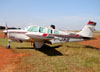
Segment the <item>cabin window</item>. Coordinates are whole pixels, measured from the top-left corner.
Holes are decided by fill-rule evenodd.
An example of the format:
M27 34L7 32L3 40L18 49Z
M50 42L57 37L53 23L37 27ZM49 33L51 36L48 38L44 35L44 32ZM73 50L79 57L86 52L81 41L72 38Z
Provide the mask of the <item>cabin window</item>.
M52 30L50 29L48 29L48 34L52 34Z
M40 27L39 30L39 32L44 33L46 33L46 28Z
M54 30L54 34L59 34L59 31Z
M38 26L33 26L29 28L28 31L31 32L38 32Z

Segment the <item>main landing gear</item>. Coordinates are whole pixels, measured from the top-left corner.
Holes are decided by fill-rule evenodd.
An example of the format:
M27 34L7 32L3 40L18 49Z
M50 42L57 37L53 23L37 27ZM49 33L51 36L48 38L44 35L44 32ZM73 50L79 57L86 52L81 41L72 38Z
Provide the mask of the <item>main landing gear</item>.
M34 42L33 46L35 50L39 50L44 44L44 42Z

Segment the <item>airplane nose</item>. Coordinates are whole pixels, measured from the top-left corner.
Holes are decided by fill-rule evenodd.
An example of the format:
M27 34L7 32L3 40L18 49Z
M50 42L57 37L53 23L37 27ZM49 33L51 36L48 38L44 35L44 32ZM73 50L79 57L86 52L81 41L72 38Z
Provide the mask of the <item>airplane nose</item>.
M31 38L28 37L24 39L26 39L27 40Z

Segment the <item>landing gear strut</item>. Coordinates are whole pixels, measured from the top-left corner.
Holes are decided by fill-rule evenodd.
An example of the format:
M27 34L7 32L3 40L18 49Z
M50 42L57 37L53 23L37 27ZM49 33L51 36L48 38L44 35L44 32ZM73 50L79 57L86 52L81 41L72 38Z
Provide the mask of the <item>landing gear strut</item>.
M8 45L5 47L8 49L10 49L11 46L10 45L11 40L8 40Z

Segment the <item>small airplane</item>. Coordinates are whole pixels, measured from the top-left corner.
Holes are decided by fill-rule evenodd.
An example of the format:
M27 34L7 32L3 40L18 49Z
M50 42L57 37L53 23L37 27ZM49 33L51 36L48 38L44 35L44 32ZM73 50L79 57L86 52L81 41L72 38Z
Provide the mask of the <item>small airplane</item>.
M57 30L55 29L55 25L51 25L51 26L47 28L48 27L34 26L30 26L23 28L25 29L20 29L14 30L16 29L8 30L6 26L6 31L2 31L6 33L7 33L8 41L9 42L7 46L7 48L10 48L10 42L12 41L16 41L20 42L27 41L33 43L33 47L36 49L37 49L41 48L44 44L45 43L49 43L49 44L61 42L70 42L68 41L72 38L73 39L77 39L88 40L93 38L93 33L95 29L96 23L97 22L89 21L87 25L85 25L85 27L79 32L68 32Z

